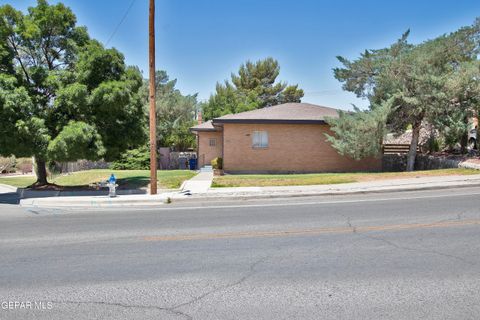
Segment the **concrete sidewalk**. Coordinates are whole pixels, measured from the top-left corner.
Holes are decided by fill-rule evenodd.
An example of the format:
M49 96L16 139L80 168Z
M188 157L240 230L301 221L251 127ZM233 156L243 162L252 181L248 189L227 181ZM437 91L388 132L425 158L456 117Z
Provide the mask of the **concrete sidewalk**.
M28 207L73 208L78 207L105 208L114 207L149 206L160 206L172 202L189 202L250 199L296 197L306 196L343 195L365 193L373 193L441 189L450 188L473 187L480 186L480 175L471 175L467 176L455 176L427 177L403 179L396 179L344 184L326 185L298 186L264 187L224 188L210 188L206 191L191 194L192 190L184 188L181 192L175 191L167 192L153 196L149 195L124 195L113 198L106 196L60 197L22 199L19 204ZM204 184L196 190L205 190L206 180L198 180Z
M300 196L321 195L378 192L407 191L417 190L440 189L458 187L480 186L480 174L476 175L462 175L446 176L424 177L401 179L393 179L351 183L324 185L292 186L252 187L218 188L214 188L203 194L193 195L196 197L228 197L233 196L238 197L261 196L265 197L278 196Z
M434 189L458 186L469 186L480 185L480 174L475 175L458 175L446 176L424 177L401 179L375 180L375 181L332 184L319 185L299 186L260 187L219 188L210 189L208 193L201 196L211 196L215 197L233 194L238 196L256 194L268 195L271 194L296 194L301 195L307 193L334 194L385 191L427 189Z
M181 189L186 193L191 194L202 194L208 192L210 188L213 181L213 171L202 171L190 179L185 181Z
M3 184L0 184L0 194L10 193L15 192L17 192L17 188L15 187Z

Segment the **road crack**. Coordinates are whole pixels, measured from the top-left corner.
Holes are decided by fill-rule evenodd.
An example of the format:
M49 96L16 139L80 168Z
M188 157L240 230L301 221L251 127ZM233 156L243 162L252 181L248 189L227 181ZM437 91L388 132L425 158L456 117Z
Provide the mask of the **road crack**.
M404 246L397 245L397 244L393 242L380 237L377 237L364 234L359 234L359 235L367 238L370 239L383 242L395 248L409 251L413 251L426 253L433 254L453 259L457 260L472 266L476 265L476 264L464 258L453 255L440 252L436 250L423 248L416 248Z
M452 221L460 221L465 219L464 215L468 213L467 212L466 210L456 214L455 217L450 218L446 219L440 220L434 223L440 223Z
M179 310L178 309L195 303L203 299L208 296L218 292L232 288L241 284L254 275L257 271L255 270L257 266L269 258L270 257L264 257L257 260L250 265L248 271L236 281L217 287L198 296L186 302L175 305L171 307L163 307L152 305L143 305L129 304L117 302L95 301L78 301L68 300L58 301L52 300L51 303L64 304L72 304L79 305L83 304L88 305L98 305L118 307L127 309L132 308L157 310L169 313L174 315L181 316L189 320L193 319L193 317L187 313Z
M346 225L350 228L352 229L352 233L357 233L357 230L355 226L351 223L351 219L350 217L340 213L337 214L339 215L345 219L346 219Z
M270 257L264 257L259 259L250 265L248 272L239 279L233 282L223 285L224 286L219 286L196 297L188 301L174 306L169 309L173 310L177 310L179 308L187 306L197 302L212 294L232 288L241 284L256 273L255 268L261 263L262 263Z
M383 242L397 249L420 252L426 253L433 254L460 261L469 265L475 265L477 264L461 257L449 254L443 253L439 251L431 249L409 247L405 246L401 246L389 240L379 237L372 236L367 234L367 232L363 233L357 232L357 227L352 224L350 217L339 213L339 215L345 218L347 226L352 229L352 233L365 238L377 241ZM456 218L453 218L442 220L432 223L432 225L437 224L442 222L453 221L457 220L458 221L464 219L465 211L456 214Z
M357 230L355 226L353 224L352 226L351 219L350 217L347 217L347 224L351 229L352 227L352 232L355 233L357 233Z

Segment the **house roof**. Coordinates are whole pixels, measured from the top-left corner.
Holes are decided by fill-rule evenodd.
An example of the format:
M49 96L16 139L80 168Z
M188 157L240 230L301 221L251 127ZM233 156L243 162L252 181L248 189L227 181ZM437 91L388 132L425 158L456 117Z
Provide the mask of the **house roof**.
M212 121L210 120L203 123L197 125L190 128L191 131L217 131L218 129L214 127Z
M333 108L304 103L287 103L235 114L229 114L212 120L214 124L231 123L325 123L326 118L330 117L334 118L338 117L338 110Z

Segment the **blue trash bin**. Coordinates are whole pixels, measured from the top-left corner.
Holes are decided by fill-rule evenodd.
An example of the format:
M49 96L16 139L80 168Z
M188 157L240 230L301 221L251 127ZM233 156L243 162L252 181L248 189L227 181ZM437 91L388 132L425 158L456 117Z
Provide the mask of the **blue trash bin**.
M197 164L197 159L195 158L191 158L193 159L189 159L189 169L192 170L196 170Z

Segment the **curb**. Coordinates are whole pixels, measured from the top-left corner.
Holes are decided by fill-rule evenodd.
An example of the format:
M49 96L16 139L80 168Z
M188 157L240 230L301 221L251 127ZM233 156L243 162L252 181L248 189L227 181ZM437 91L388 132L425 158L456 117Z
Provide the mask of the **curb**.
M479 182L447 185L441 186L394 187L387 189L382 189L339 191L332 190L328 191L307 192L303 193L298 192L286 193L256 194L252 193L239 195L227 194L223 196L218 194L199 194L192 196L186 196L178 197L182 194L178 191L175 193L167 193L162 196L151 198L141 198L135 199L130 198L126 199L105 197L92 199L88 201L80 201L73 199L68 199L68 201L58 201L54 204L42 204L44 198L38 198L22 199L19 205L23 207L48 208L107 208L141 206L167 205L170 199L171 203L195 203L209 201L235 201L286 198L295 198L319 196L333 196L371 194L379 194L397 192L405 192L435 190L442 190L456 188L463 188L480 187L480 180ZM53 199L62 199L56 197Z
M161 198L149 199L126 199L110 198L107 196L104 198L92 199L88 201L77 201L73 200L56 202L55 204L43 203L42 199L46 198L40 198L20 199L20 206L24 207L33 208L104 208L127 207L138 205L140 204L145 205L161 205L166 204L167 200L170 197L166 196Z
M31 190L23 188L17 188L15 191L20 199L50 198L74 197L76 196L80 197L91 196L108 196L108 190L78 190L74 191L62 190ZM148 195L148 191L140 189L121 189L116 191L117 196L128 195ZM164 189L164 192L178 192L178 189L172 189L170 190Z
M89 190L81 191L69 191L61 190L63 191L49 190L29 190L22 188L18 188L16 192L20 199L39 198L44 198L74 196L108 196L108 190L88 191ZM139 190L117 190L117 194L120 195L146 194L146 192Z

